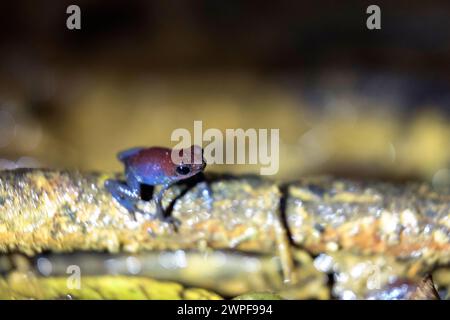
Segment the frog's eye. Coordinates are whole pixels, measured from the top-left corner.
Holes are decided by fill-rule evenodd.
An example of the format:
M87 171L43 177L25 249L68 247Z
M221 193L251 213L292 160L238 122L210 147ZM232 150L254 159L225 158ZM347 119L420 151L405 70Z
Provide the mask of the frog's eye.
M186 175L190 173L190 169L189 167L184 165L181 165L176 168L176 172L181 175Z

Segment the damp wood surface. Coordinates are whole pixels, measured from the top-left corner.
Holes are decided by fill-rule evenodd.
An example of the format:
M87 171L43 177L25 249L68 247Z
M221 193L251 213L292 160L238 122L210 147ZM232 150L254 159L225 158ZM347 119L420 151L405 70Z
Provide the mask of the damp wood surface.
M88 261L102 259L91 254L95 252L111 254L110 260L129 254L142 261L162 261L157 252L186 252L187 262L195 252L221 253L216 260L223 261L225 256L229 267L223 275L223 267L214 270L214 263L191 264L203 267L189 267L175 277L173 272L168 276L154 267L146 271L148 277L158 277L207 289L231 297L254 291L274 290L289 298L313 298L326 299L333 295L340 298L351 292L358 298L364 298L368 291L367 284L375 265L379 270L381 282L386 284L392 277L419 280L426 272L434 272L441 288L448 289L448 265L450 261L449 229L450 225L450 193L446 190L434 190L430 184L416 182L395 184L386 182L346 180L329 177L306 177L290 183L283 183L254 176L232 176L207 174L206 181L190 185L183 183L168 189L162 203L181 223L177 231L166 223L151 218L155 208L153 201L140 201L136 219L116 202L104 187L104 180L121 175L102 173L89 173L33 169L0 171L0 252L5 255L18 253L33 257L43 252L49 253L59 262L58 255L66 254L65 262L81 264L81 260L70 252L86 252ZM242 271L245 260L232 258L231 252L243 254L260 255L258 267L269 266L260 280ZM270 257L280 259L283 276L278 275ZM330 289L327 284L327 276L334 273L334 283ZM87 275L93 279L102 278L107 272L101 271L96 275ZM212 197L205 191L208 184L212 191ZM286 281L296 286L283 286ZM210 274L207 280L200 275Z
M324 177L307 178L285 185L255 177L216 178L209 182L212 192L212 199L208 199L204 183L200 183L189 189L182 185L172 187L163 198L163 206L174 205L171 214L181 222L179 229L174 231L171 225L150 218L155 206L150 200L140 202L142 213L136 213L136 220L112 198L102 184L112 175L59 171L24 169L0 172L0 248L1 252L16 251L32 254L46 250L69 252L75 250L89 250L138 252L142 250L197 249L208 248L263 252L273 252L279 244L280 228L286 228L289 243L300 246L314 253L347 249L369 253L382 252L389 255L408 257L421 255L442 261L449 261L450 196L448 192L435 190L428 184L414 183L397 185L380 182L361 182Z

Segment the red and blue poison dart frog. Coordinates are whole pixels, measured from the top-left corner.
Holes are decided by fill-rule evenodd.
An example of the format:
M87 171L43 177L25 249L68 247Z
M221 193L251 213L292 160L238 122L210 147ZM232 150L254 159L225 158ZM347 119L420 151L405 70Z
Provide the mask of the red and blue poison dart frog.
M161 202L164 192L174 184L182 180L187 179L203 172L206 166L206 163L203 157L203 151L201 147L194 145L189 148L176 150L161 147L139 148L132 148L119 153L117 158L124 164L126 182L110 179L105 182L105 186L115 199L133 215L137 210L136 203L141 200L141 186L146 185L154 186L162 184L162 189L154 198L156 205L156 211L155 218L177 225L178 221L169 216L165 215ZM178 155L180 160L174 162L172 158L172 152Z

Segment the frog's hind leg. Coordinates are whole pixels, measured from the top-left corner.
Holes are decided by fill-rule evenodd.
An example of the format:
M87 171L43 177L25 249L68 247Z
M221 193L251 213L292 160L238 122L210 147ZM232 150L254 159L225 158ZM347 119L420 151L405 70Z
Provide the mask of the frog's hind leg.
M105 181L105 187L117 201L131 213L135 220L136 204L140 199L140 195L138 190L131 188L125 183L117 180L110 179Z
M136 147L134 148L129 149L119 152L117 155L117 157L120 161L125 162L130 157L137 154L138 153L145 148L141 147Z

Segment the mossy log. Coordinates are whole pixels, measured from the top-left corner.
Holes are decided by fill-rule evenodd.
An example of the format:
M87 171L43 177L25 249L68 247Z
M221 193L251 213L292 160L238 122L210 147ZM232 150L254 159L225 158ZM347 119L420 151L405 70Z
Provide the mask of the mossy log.
M183 183L168 189L162 203L181 223L177 231L171 225L152 218L155 207L152 201L140 201L135 218L115 201L104 187L104 180L118 175L32 169L0 172L0 253L22 253L32 256L41 252L105 251L113 253L136 253L165 250L228 250L277 255L280 259L285 280L291 283L296 283L295 252L301 248L312 255L333 254L337 262L346 251L357 257L382 255L390 261L412 261L412 267L405 271L408 277L414 277L434 265L447 265L450 261L450 194L444 190L434 190L431 185L424 183L410 183L394 184L382 182L355 181L328 177L306 178L290 183L281 184L256 177L237 177L206 175L206 181L192 185ZM208 184L212 190L211 198L205 190Z
M202 182L175 200L171 214L182 222L179 230L174 230L171 225L149 218L154 209L153 202L142 201L142 211L149 214L136 213L136 220L112 198L102 184L112 175L38 170L0 171L0 252L17 251L31 254L45 250L69 252L75 250L105 250L113 252L123 251L136 252L142 250L198 248L210 247L215 249L224 248L248 251L271 252L277 248L278 228L288 227L286 231L291 237L290 242L315 253L346 248L372 253L381 252L385 254L408 256L419 251L447 261L450 251L449 233L450 223L450 194L436 191L429 185L416 183L399 185L318 178L305 179L295 183L281 186L273 182L255 178L216 179L210 183L214 199L207 199ZM183 184L172 188L166 193L163 203L167 206L187 188Z

